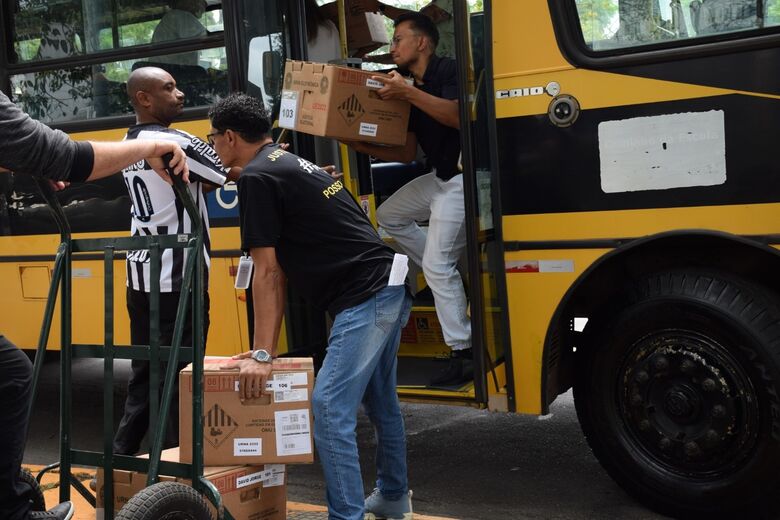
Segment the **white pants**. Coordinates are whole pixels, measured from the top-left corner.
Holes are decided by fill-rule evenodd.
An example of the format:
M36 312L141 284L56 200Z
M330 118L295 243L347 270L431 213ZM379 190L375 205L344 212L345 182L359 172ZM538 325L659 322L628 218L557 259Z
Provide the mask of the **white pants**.
M395 239L410 259L422 267L427 282L433 293L437 315L441 325L445 341L454 351L471 347L471 334L470 321L466 315L467 303L464 287L457 265L466 245L464 196L462 173L444 182L432 172L414 179L402 187L377 209L377 222L388 234ZM428 237L416 222L429 220Z

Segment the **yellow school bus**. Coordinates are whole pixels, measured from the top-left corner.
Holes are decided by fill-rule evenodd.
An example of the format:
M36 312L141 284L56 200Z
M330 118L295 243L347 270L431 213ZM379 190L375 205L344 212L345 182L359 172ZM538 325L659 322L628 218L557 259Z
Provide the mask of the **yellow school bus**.
M481 2L452 1L451 14L460 84L461 136L468 246L462 269L470 298L475 380L454 386L431 386L429 380L448 352L423 277L413 272L412 285L420 291L403 336L399 361L399 393L405 400L482 407L499 412L545 414L557 396L573 388L579 420L596 457L622 487L652 509L679 516L737 514L748 516L773 506L780 450L780 170L773 153L780 115L780 0L485 0ZM4 2L0 20L11 36L3 51L0 81L26 109L80 138L119 138L131 121L121 99L122 74L137 62L165 63L164 56L197 51L200 69L175 69L178 82L197 84L182 128L204 136L206 106L224 90L241 90L257 96L277 112L285 59L307 59L304 1L291 0L206 1L205 35L177 41L152 42L148 30L167 12L164 2L118 2L114 13L80 0L80 51L71 56L39 57L35 40L42 10L12 8L35 1ZM19 178L0 186L0 276L5 290L0 302L1 330L23 346L33 347L56 239L50 225L30 217L45 214ZM250 333L243 293L232 290L232 270L239 249L234 191L229 187L211 196L212 242L210 354L246 350ZM111 180L65 200L81 232L127 232L124 186ZM381 164L341 153L349 187L371 213L405 181L420 172L416 165ZM294 299L286 311L287 351L323 356L328 319ZM74 265L75 333L101 335L93 320L101 287L98 266L85 258ZM67 104L67 119L46 108L35 113L34 85L62 85L42 76L69 68L82 71L69 80L91 105ZM316 161L321 147L308 135L293 133L293 150ZM119 207L113 220L101 215L111 203ZM123 302L117 301L116 320L125 320ZM49 13L66 4L49 1Z

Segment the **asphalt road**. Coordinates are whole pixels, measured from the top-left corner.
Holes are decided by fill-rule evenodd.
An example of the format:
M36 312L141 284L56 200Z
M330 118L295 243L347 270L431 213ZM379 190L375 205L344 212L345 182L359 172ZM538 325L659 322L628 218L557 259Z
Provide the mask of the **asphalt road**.
M534 417L497 413L461 407L403 404L407 430L410 485L414 492L414 509L422 513L462 519L628 519L645 520L665 518L649 511L632 500L607 476L589 450L578 425L571 393L557 399L548 416ZM74 445L84 449L101 450L102 412L102 360L78 360L74 374ZM57 461L58 425L58 362L54 359L45 363L25 458L25 463L42 464ZM322 505L325 495L323 479L318 464L289 467L289 499ZM361 416L357 432L367 492L373 487L373 430L366 418ZM129 367L128 362L117 362L115 404L120 410Z

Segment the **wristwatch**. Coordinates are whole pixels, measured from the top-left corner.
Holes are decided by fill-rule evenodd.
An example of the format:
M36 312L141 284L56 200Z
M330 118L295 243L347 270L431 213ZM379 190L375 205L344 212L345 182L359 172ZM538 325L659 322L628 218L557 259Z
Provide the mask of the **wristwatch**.
M265 349L256 349L251 353L251 358L258 362L263 363L272 363L273 356Z

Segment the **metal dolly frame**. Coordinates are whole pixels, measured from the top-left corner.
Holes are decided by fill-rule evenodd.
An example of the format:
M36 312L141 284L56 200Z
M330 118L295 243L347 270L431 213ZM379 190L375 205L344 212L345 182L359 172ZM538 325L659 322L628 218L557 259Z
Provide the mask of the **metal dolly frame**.
M32 413L40 373L53 319L58 290L61 298L60 418L60 461L41 469L36 478L39 483L46 472L59 468L60 502L69 500L71 486L92 505L96 507L96 498L70 471L74 464L103 468L104 477L104 519L111 520L115 517L114 502L113 469L147 473L147 487L157 483L160 475L190 479L194 488L214 505L219 519L235 520L223 506L221 497L215 486L203 476L203 359L205 351L203 328L204 291L203 226L196 205L184 182L179 176L171 174L174 190L191 220L195 232L188 234L147 236L73 239L63 208L46 180L36 179L39 189L50 208L60 233L61 241L56 254L34 365L31 405L28 414ZM152 434L149 459L113 454L114 420L113 385L114 387L114 359L146 360L150 361L149 396L149 433ZM150 345L116 346L114 342L114 257L116 253L130 250L148 250L150 254ZM72 363L75 358L104 358L103 452L96 452L74 449L72 445ZM72 344L72 264L74 256L83 253L102 253L104 270L104 345ZM160 460L167 421L159 419L168 417L179 362L193 362L193 457L191 465ZM163 249L183 249L188 251L181 291L182 295L192 294L191 298L182 296L179 301L171 346L159 345L160 291L160 260ZM190 299L193 307L193 347L182 347L181 342ZM159 405L160 361L168 361L161 401Z

